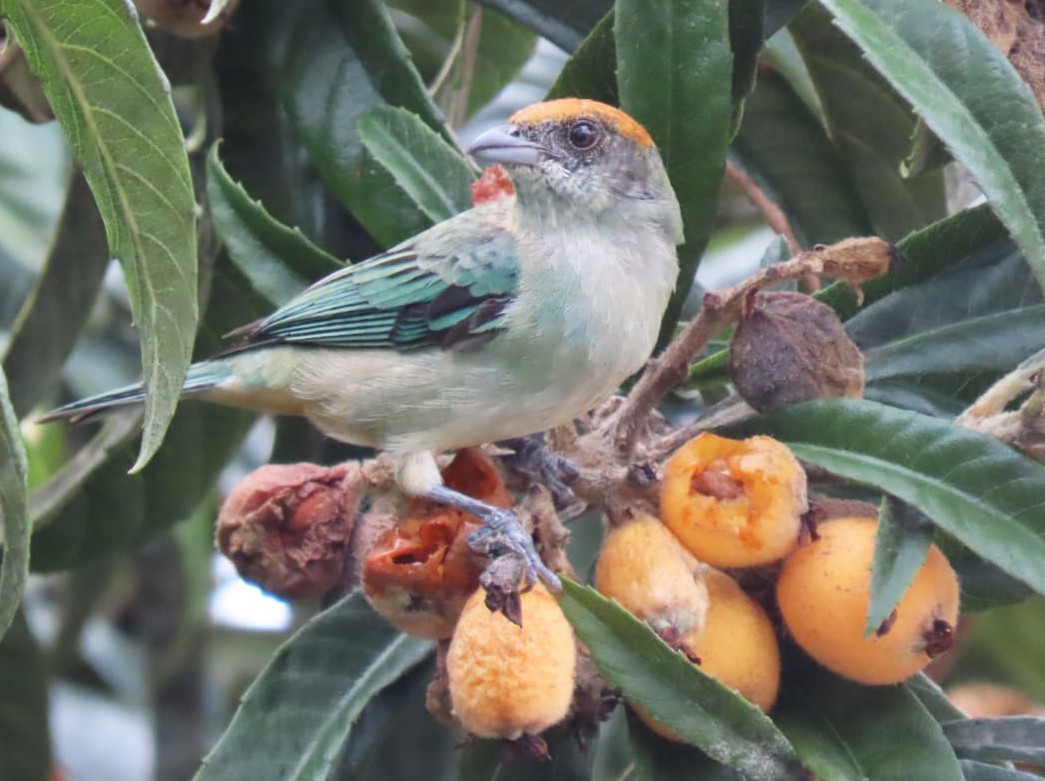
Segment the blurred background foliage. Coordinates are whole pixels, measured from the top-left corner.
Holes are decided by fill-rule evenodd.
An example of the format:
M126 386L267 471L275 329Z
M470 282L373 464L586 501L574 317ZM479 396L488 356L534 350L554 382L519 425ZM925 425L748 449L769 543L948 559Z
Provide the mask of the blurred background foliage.
M618 711L583 748L559 739L544 764L507 758L485 741L465 746L423 710L432 650L379 622L356 594L329 608L280 602L239 581L228 562L214 557L211 530L219 499L246 471L268 461L334 463L359 452L324 440L305 424L186 403L169 419L187 360L217 351L222 334L262 314L337 264L366 257L466 207L477 170L460 150L483 129L546 95L578 95L619 103L645 123L661 147L687 219L678 292L664 325L665 338L699 307L701 291L725 286L800 249L872 232L898 243L907 260L896 272L867 286L863 306L839 286L821 291L867 358L867 398L884 405L871 417L840 417L853 444L832 442L826 421L801 415L750 423L759 431L801 432L836 455L851 446L870 465L850 476L868 499L903 491L896 465L921 494L944 503L937 538L960 571L966 611L958 650L931 673L948 687L976 680L1015 687L1031 713L1045 698L1045 603L1039 593L1045 540L1042 468L1013 452L977 473L952 422L989 387L1045 348L1045 126L1034 93L1041 85L999 29L980 29L937 0L729 0L388 0L216 1L217 20L201 25L206 2L138 0L139 20L115 0L0 0L7 26L0 59L0 341L6 380L0 478L5 542L0 613L12 621L0 645L0 777L5 781L242 778L341 779L713 779L739 776L693 749L667 745ZM863 690L796 661L776 720L801 759L843 751L853 762L817 767L825 779L948 778L941 755L967 778L1019 778L949 744L938 724L956 718L927 677L899 687ZM98 427L38 426L32 415L72 398L136 380L143 369L157 383L142 437L139 414L117 414ZM693 365L689 382L664 405L674 420L687 420L733 398L721 340ZM896 410L912 410L939 424L914 444L939 453L914 467L886 446ZM601 538L599 518L590 514L572 522L571 561L588 572ZM618 629L606 652L627 652L627 627L592 606L588 629ZM1032 724L1013 744L1011 756L1042 758L1045 728ZM972 505L1000 526L967 534L947 518ZM1020 3L1019 35L1042 35L1040 6ZM1019 491L995 497L1006 469L1021 469ZM151 231L165 237L166 259L141 239ZM162 320L149 319L150 290L159 287ZM665 671L652 664L634 675L652 686ZM233 720L239 698L255 679L250 700ZM250 705L277 691L269 710Z

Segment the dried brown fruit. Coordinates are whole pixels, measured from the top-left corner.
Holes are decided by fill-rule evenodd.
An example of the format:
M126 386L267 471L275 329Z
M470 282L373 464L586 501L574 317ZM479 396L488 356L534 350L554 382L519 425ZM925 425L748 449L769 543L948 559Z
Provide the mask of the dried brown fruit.
M217 527L217 541L220 549L234 564L242 577L279 596L293 600L321 596L339 584L346 562L349 542L358 505L367 484L357 464L344 464L329 468L301 462L290 465L266 465L247 475L227 497L220 511Z
M755 295L749 310L740 321L730 346L730 365L733 380L740 396L758 411L776 410L811 399L862 396L864 385L864 359L856 345L850 340L836 314L831 308L802 293L783 291Z

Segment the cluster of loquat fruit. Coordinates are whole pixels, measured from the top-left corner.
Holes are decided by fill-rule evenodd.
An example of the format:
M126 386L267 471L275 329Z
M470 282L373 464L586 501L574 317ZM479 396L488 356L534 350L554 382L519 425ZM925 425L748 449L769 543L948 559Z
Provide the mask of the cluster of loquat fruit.
M594 571L594 587L651 626L668 644L686 654L699 668L767 712L774 704L782 675L777 633L786 633L815 660L834 672L865 684L887 684L905 680L950 646L958 611L958 581L944 555L934 546L895 610L876 632L865 636L877 517L835 517L810 529L802 521L808 510L805 473L788 447L764 435L738 441L703 432L678 450L665 464L659 497L659 515L633 512L607 531ZM452 717L467 732L481 737L514 739L539 733L567 717L573 702L578 651L575 638L554 596L541 585L520 594L522 622L510 620L508 611L490 611L478 577L482 567L467 548L467 535L477 527L468 515L434 504L415 501L406 520L388 531L369 553L363 584L371 603L393 623L410 633L447 640L445 674ZM443 473L448 484L492 503L509 506L512 499L491 462L479 451L462 451ZM756 600L738 584L752 580L774 585ZM638 710L649 727L671 739L672 733Z

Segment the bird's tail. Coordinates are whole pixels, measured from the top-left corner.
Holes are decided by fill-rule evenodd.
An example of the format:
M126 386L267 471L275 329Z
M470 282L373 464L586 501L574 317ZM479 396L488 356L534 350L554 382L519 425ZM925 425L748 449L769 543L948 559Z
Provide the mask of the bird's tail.
M143 403L145 398L145 391L141 383L124 387L76 401L51 411L39 418L37 422L47 422L61 420L79 421L102 412ZM229 377L231 371L229 366L217 361L207 361L191 365L181 391L183 395L203 391L214 387Z

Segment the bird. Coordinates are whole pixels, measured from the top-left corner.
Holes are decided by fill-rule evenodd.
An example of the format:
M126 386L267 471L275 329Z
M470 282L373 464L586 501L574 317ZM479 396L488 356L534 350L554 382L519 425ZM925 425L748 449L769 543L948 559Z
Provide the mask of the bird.
M528 588L539 578L555 590L562 584L543 563L514 512L487 504L444 486L435 456L445 451L532 435L572 421L612 395L651 355L678 272L676 247L684 241L680 208L659 152L646 128L619 108L589 99L563 98L530 105L476 138L467 151L479 160L504 166L515 193L476 205L371 258L345 266L311 285L266 317L234 331L241 340L213 358L189 366L182 397L307 418L326 435L343 442L380 449L392 456L397 484L406 494L431 499L476 515L484 525L468 539L471 546L492 556L511 555L518 559ZM78 419L113 408L143 403L143 386L132 385L71 403L45 415L41 420Z

